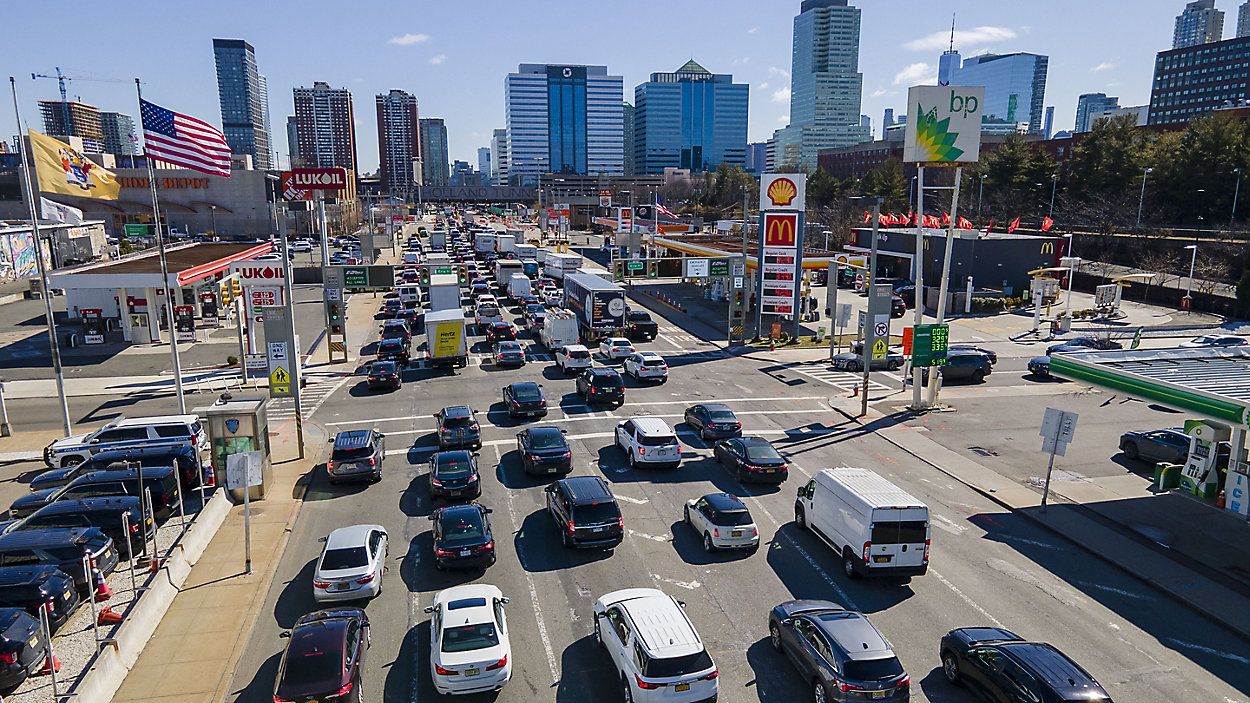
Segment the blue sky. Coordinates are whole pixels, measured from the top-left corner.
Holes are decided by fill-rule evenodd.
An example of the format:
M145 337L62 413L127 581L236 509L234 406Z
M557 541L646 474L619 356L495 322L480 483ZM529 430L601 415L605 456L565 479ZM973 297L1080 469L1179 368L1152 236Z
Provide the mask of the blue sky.
M30 79L31 72L52 73L58 65L69 75L101 80L70 82L69 93L102 108L137 115L132 78L143 78L145 99L220 123L211 42L212 37L244 38L255 46L260 70L269 77L271 117L277 142L285 154L285 117L292 113L291 88L323 80L353 92L361 168L369 172L378 166L374 95L396 87L417 94L422 116L443 117L448 124L451 158L476 162L476 148L488 145L492 128L503 127L503 76L522 62L606 64L612 73L624 76L626 100L651 72L674 70L692 57L710 70L751 84L750 140L764 140L787 119L792 25L800 0L539 0L379 1L210 0L206 2L122 0L104 2L7 0L4 64L16 78L25 121L41 129L35 100L58 98L56 81ZM860 68L864 75L864 113L870 115L878 135L884 107L900 107L908 85L933 80L938 56L945 49L952 11L958 14L957 48L963 53L1027 51L1051 56L1046 104L1056 106L1056 129L1071 129L1078 94L1097 91L1120 96L1122 106L1148 103L1155 52L1170 48L1173 22L1185 0L941 0L851 0L863 9ZM1225 36L1231 37L1238 11L1234 0L1219 0L1216 5L1226 13ZM0 134L15 134L11 107L3 109Z

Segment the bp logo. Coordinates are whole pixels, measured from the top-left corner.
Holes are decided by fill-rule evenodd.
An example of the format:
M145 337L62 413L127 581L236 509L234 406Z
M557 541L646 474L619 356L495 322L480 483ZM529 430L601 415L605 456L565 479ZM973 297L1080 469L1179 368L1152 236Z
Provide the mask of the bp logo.
M232 434L236 433L238 430L240 425L240 421L235 418L230 418L225 421L225 425L227 430Z
M926 109L920 104L916 104L919 115L916 128L916 138L917 160L923 162L954 162L965 153L954 146L960 133L950 131L950 118L938 119L936 106Z

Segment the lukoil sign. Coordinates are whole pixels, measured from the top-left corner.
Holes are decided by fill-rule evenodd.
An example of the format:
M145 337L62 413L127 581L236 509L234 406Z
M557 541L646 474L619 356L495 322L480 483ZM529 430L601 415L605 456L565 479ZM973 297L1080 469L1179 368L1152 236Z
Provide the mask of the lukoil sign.
M982 119L986 88L979 86L913 86L908 92L908 120L906 125L904 149L904 163L943 164L976 163L979 159Z
M238 275L243 285L248 286L266 282L282 282L285 278L285 266L279 262L240 262L231 265L231 272Z

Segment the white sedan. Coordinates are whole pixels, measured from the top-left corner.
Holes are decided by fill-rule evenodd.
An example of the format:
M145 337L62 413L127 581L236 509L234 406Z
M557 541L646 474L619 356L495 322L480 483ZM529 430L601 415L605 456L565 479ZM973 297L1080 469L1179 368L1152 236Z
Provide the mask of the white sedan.
M1237 347L1250 345L1250 340L1240 336L1234 335L1223 335L1213 334L1198 337L1179 345L1182 348L1208 348Z
M423 610L431 615L430 670L435 689L442 694L469 694L501 690L511 677L511 650L504 607L509 601L496 586L483 584L470 584L446 589L436 594L433 604Z
M316 602L329 602L372 598L380 594L386 562L388 534L383 526L366 524L335 529L325 540L325 545L317 563L313 578L313 595Z
M602 356L610 360L614 360L623 359L635 353L635 349L631 341L625 338L617 337L610 337L602 341L599 347L599 351Z
M648 379L657 380L662 383L668 380L668 365L662 356L654 352L637 352L625 358L623 366L624 372L638 380Z

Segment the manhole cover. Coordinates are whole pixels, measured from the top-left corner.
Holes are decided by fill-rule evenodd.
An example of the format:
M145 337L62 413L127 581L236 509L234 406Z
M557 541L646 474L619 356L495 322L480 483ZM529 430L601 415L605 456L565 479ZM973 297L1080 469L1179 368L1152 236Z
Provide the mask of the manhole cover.
M998 456L997 452L992 451L982 447L976 446L967 448L973 453L985 457L989 457Z

